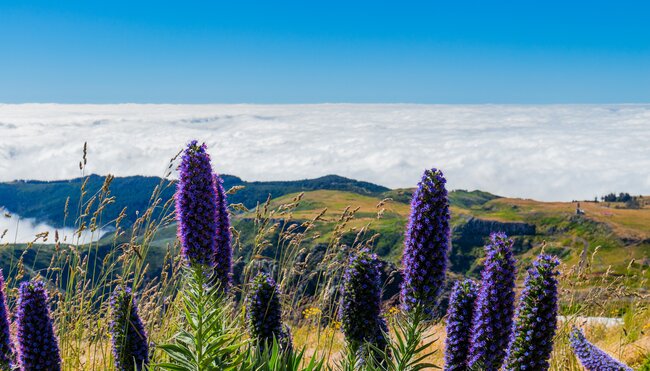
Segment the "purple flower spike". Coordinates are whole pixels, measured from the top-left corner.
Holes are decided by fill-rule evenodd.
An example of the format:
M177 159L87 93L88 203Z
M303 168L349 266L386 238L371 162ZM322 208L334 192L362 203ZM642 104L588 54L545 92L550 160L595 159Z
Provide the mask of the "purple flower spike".
M4 291L5 287L4 277L0 268L0 370L13 369L14 365L15 357L14 347L11 339L10 332L9 313L7 309L6 299Z
M147 339L147 335L142 322L138 314L137 304L133 296L130 287L125 289L118 285L113 293L110 300L111 314L111 321L109 326L116 369L120 371L144 370L149 362L149 347Z
M578 329L574 327L569 336L571 345L577 357L580 361L583 367L588 371L632 371L632 368L616 360L600 349L586 340L583 333Z
M275 337L280 346L284 349L291 349L291 341L290 334L283 329L280 299L276 283L267 273L260 273L253 279L251 289L247 298L246 306L247 320L248 327L251 337L258 341L261 346L271 345Z
M503 233L495 233L490 236L490 243L486 246L487 254L481 280L481 285L476 302L472 332L468 367L488 371L496 371L500 369L506 354L506 350L512 329L515 295L514 291L516 270L515 265L515 260L512 253L512 241Z
M226 193L222 185L223 181L219 176L215 174L214 179L217 198L217 215L216 220L217 224L216 245L214 258L215 266L215 277L224 289L227 290L231 283L232 271L232 253L231 240L230 223Z
M477 285L471 280L467 279L465 280L456 282L452 290L449 303L447 325L447 336L445 344L445 370L454 371L467 370L467 363L470 345L471 329L475 302L478 292Z
M16 316L17 320L17 339L21 369L26 371L39 370L57 371L61 369L61 361L57 338L55 334L48 306L48 299L46 290L42 281L30 281L21 283L19 293Z
M217 220L218 212L216 187L209 156L206 151L206 144L199 145L195 140L190 142L183 154L179 170L179 179L175 196L176 206L176 213L178 224L178 236L181 243L183 256L188 265L214 266L214 256L216 252L218 224Z
M446 181L441 171L436 169L432 169L425 172L411 201L411 212L406 232L404 253L402 263L404 271L404 279L401 289L401 302L406 311L412 311L417 305L421 305L425 312L431 314L436 304L444 282L447 262L447 255L450 244L450 222L449 202L445 185Z
M380 349L386 348L387 342L383 332L387 329L386 321L381 314L381 291L380 270L376 254L371 254L368 249L363 249L351 256L347 269L343 274L342 297L340 312L342 327L347 342L354 349L360 349L366 343L370 343Z
M558 297L556 276L558 275L557 267L560 263L558 259L549 255L543 254L536 259L528 273L517 310L515 325L508 351L505 370L535 370L544 371L550 369L549 361L553 347L553 341L557 325Z

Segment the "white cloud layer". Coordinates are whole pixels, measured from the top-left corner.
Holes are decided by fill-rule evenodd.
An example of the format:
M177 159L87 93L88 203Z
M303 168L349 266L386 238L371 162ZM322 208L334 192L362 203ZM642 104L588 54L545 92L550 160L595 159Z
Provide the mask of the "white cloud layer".
M55 228L47 224L28 218L21 218L15 214L10 214L0 207L0 245L8 243L27 243L31 242L40 243L55 243L55 233L58 233L61 243L68 243L83 244L98 240L106 231L102 230L94 231L83 231L80 236L73 228Z
M424 168L436 167L444 170L450 188L479 189L502 195L547 200L565 200L591 198L612 191L625 191L635 194L650 193L650 105L361 105L339 104L306 105L83 105L28 104L24 105L0 105L0 181L19 179L59 179L80 176L78 165L83 143L87 141L89 148L87 172L122 175L163 175L169 159L191 138L208 143L216 171L240 176L247 180L290 180L337 174L393 187L415 186Z

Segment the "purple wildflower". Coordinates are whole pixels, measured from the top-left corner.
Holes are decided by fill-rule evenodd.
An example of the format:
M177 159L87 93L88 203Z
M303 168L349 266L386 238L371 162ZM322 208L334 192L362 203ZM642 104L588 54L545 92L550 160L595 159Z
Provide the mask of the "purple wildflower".
M15 359L15 355L13 343L11 339L10 332L9 314L7 308L6 299L4 291L5 286L4 279L2 272L0 268L0 369L13 369Z
M386 322L381 313L381 292L380 271L376 254L371 254L368 249L363 249L351 256L343 276L342 293L340 312L342 327L346 340L352 349L360 350L365 343L369 343L380 349L386 348L387 342L384 333L387 328Z
M43 370L56 371L61 369L61 360L57 341L49 311L47 294L43 281L31 281L21 283L19 293L16 316L17 320L17 339L21 369L26 371L37 370Z
M450 244L450 217L448 197L445 185L446 181L441 171L436 169L432 169L425 172L412 198L411 205L411 212L406 232L404 253L402 264L404 271L404 279L401 289L401 300L405 310L410 311L417 305L421 305L427 313L432 313L444 283L447 260L447 254Z
M285 349L291 349L291 342L290 333L283 329L280 299L280 295L275 282L271 276L265 273L260 273L252 280L250 291L248 295L246 303L247 321L248 327L251 337L257 341L261 347L272 344L274 339Z
M447 323L447 336L445 346L445 370L453 371L456 370L466 370L470 344L471 329L473 317L475 301L477 296L477 285L471 280L467 279L455 283L450 296Z
M138 314L138 310L136 301L132 294L131 289L119 286L115 288L110 300L111 314L111 321L109 326L116 369L122 371L143 370L149 362L149 347L147 339L147 335L142 322Z
M569 336L571 345L577 357L580 361L583 367L588 371L631 371L633 369L616 360L600 349L586 340L583 333L578 329L574 327Z
M506 350L512 329L515 295L514 291L516 270L512 250L512 241L503 233L495 233L490 236L490 243L486 246L487 254L481 280L481 285L476 302L469 357L469 367L489 371L499 370L506 354Z
M216 189L209 155L206 151L206 144L199 145L195 140L190 142L183 154L179 170L179 179L175 196L176 204L176 214L178 222L178 234L182 248L182 253L188 265L199 265L213 267L216 250L218 225L217 220L218 211Z
M224 289L226 289L230 286L232 273L232 253L231 242L230 223L228 211L228 206L226 194L222 185L223 181L216 173L214 176L215 189L217 198L216 235L216 245L214 258L215 266L215 277Z
M556 268L559 264L559 260L549 255L543 254L536 259L528 273L517 310L515 324L506 359L505 370L535 370L544 371L550 369L549 361L553 347L553 340L556 328L558 304L557 281L555 277L558 273Z

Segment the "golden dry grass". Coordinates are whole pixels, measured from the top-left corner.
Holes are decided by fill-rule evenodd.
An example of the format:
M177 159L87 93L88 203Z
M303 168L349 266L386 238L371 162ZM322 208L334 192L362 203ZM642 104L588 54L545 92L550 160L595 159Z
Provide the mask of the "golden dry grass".
M359 209L353 225L359 226L364 225L370 220L376 218L378 198L347 192L325 190L304 192L301 204L293 213L296 219L310 219L317 215L320 211L327 208L329 220L335 220L347 206ZM606 224L620 237L634 239L650 239L650 204L638 209L626 209L621 203L591 202L580 202L580 208L585 211L584 217L593 221ZM576 202L543 202L529 199L507 198L500 198L487 202L484 208L488 210L493 206L495 211L486 211L479 214L483 218L505 222L524 219L528 215L568 216L576 214ZM397 217L407 218L409 213L409 204L394 202L389 202L384 205L386 214L392 214ZM272 200L271 207L275 207L290 202L297 194L291 194ZM472 214L476 212L452 205L451 210L452 214ZM514 212L503 212L509 208ZM650 199L650 196L644 197Z
M645 239L650 238L650 204L638 209L625 209L621 203L591 202L580 202L580 208L585 211L584 217L593 221L606 224L620 237L635 239ZM570 215L575 214L577 203L569 202L543 202L527 199L501 198L488 202L487 206L491 205L500 206L499 210L505 207L517 207L517 213L522 215L536 213L548 214L553 216ZM483 216L490 219L502 221L511 221L496 211L495 213L487 213Z
M647 317L637 319L644 324L646 331L636 339L630 341L627 336L625 326L621 325L608 327L602 326L583 326L586 335L589 340L612 356L630 365L639 366L647 359L650 346L650 324ZM320 329L311 325L294 328L294 343L299 348L305 347L307 355L320 354L329 354L328 363L333 366L342 357L345 341L342 333L335 331L330 328ZM566 340L569 328L560 323L556 337L555 346L551 362L553 371L579 371L583 370L576 362ZM444 364L444 344L446 336L444 323L433 325L426 334L437 340L424 352L432 353L425 361L443 368ZM331 344L329 350L323 350L322 344Z
M369 221L376 219L380 207L385 209L384 215L390 214L404 218L408 217L409 211L409 205L403 203L393 202L387 202L380 205L380 200L376 197L360 195L355 193L329 190L320 190L316 191L304 192L299 206L293 212L293 217L297 219L311 219L318 215L323 209L329 210L323 220L333 222L339 218L347 207L358 209L353 222L352 220L350 226L360 226L364 225ZM298 194L287 195L271 200L270 207L272 209L284 204L289 204Z

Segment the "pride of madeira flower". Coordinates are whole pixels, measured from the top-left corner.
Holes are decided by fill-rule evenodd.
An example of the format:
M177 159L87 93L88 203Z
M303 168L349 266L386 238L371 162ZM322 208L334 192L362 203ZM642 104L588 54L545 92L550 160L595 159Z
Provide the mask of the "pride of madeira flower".
M179 178L175 197L176 205L176 215L178 223L178 235L182 249L182 254L187 264L208 267L214 267L218 232L218 197L209 154L207 153L205 144L199 145L196 140L189 143L183 154L179 170Z
M556 328L558 305L557 279L555 277L558 273L556 269L559 264L559 259L542 253L535 261L532 268L528 272L517 310L514 330L507 354L504 370L535 370L544 371L550 369L549 361L553 347L553 340Z
M361 351L367 342L379 349L385 349L388 344L384 334L387 330L387 324L381 313L381 296L382 292L380 278L380 271L376 254L372 254L365 248L350 256L349 264L343 275L342 296L340 315L344 335L350 349Z
M111 320L109 326L116 369L120 371L144 370L149 362L149 347L145 330L138 313L137 304L133 296L130 288L124 288L119 286L115 288L110 300Z
M48 297L43 281L27 281L20 284L16 315L17 329L16 335L19 351L19 357L21 370L40 370L57 371L61 370L61 361L58 341L53 326L48 305Z
M8 370L14 368L14 359L15 355L14 348L10 334L9 311L8 313L5 292L5 284L1 268L0 270L0 370Z
M447 317L447 335L445 343L445 370L454 371L467 370L468 352L469 354L471 329L474 312L474 307L477 294L477 286L471 279L467 279L455 283L450 296Z
M220 176L214 174L215 191L217 198L217 211L216 215L217 229L215 253L214 257L216 278L223 288L227 290L231 283L232 269L232 253L231 240L230 223L228 211L228 205L226 193L223 187L223 181Z
M515 295L514 291L516 274L515 261L512 252L512 241L503 233L495 233L490 236L490 242L486 247L487 253L481 279L481 283L475 307L468 366L473 369L478 369L488 371L496 371L501 369L512 330Z
M584 368L588 371L632 371L632 368L618 361L588 341L580 330L574 327L569 336L571 346L575 354Z
M283 327L280 299L280 295L275 282L271 276L265 273L260 273L252 280L251 287L246 302L246 315L249 332L252 338L256 340L261 347L271 346L275 338L282 349L291 349L291 341L290 334Z
M410 311L420 304L425 312L432 313L444 283L448 249L450 244L450 217L448 196L445 186L446 181L441 171L436 169L432 169L425 172L412 198L411 205L411 212L406 232L404 254L402 264L404 271L404 279L401 289L401 300L405 310Z

